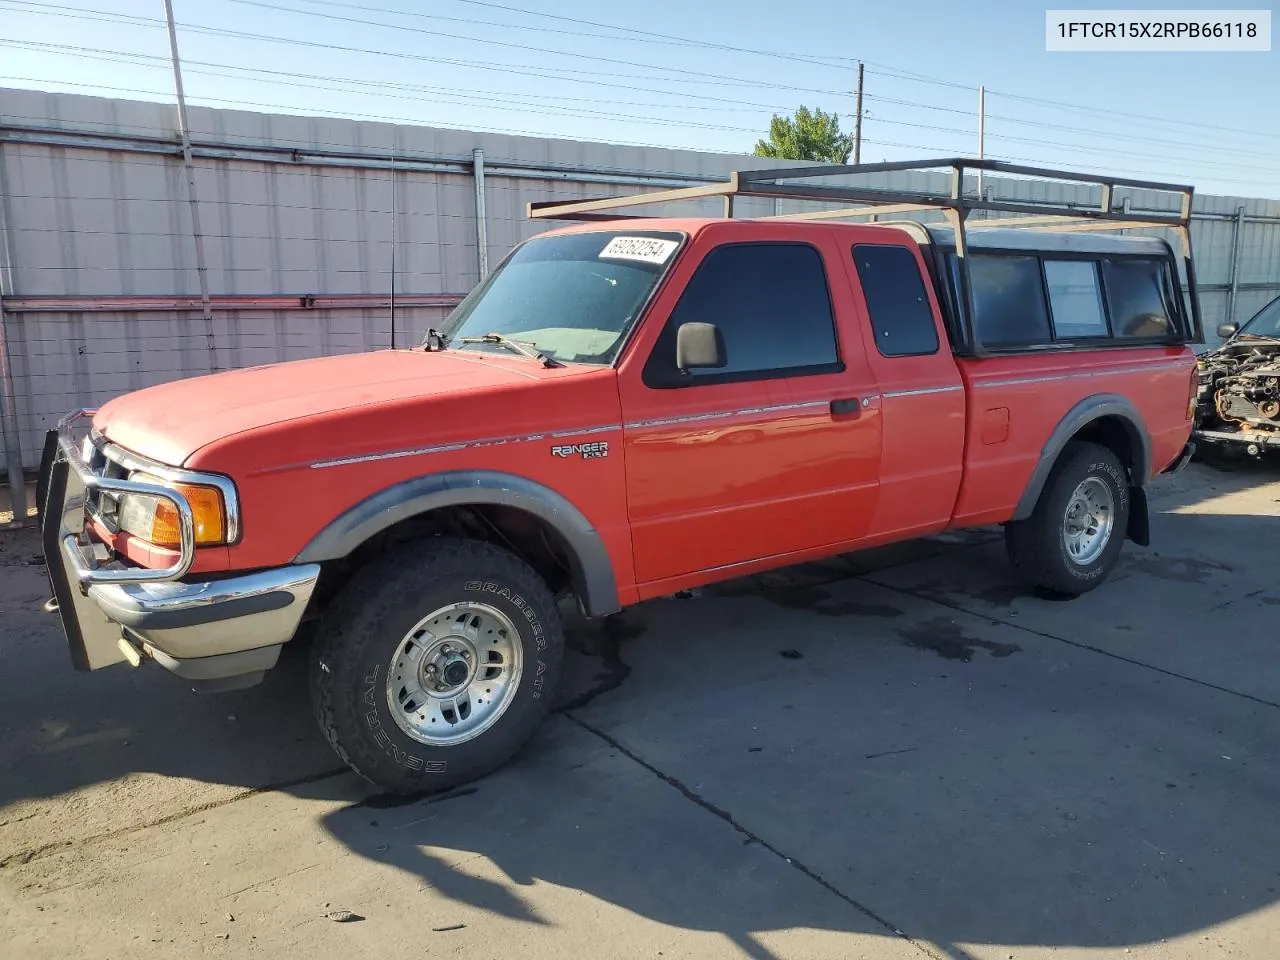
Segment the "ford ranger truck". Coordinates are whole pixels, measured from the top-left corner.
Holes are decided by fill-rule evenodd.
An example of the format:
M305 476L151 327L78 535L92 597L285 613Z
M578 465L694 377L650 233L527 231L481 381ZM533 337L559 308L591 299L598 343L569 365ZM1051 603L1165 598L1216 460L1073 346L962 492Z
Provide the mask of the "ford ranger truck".
M44 547L57 610L78 669L151 661L198 687L223 690L257 683L304 624L313 635L310 667L315 716L337 755L374 784L394 793L444 788L482 776L508 761L532 735L553 701L565 641L557 601L571 596L589 618L728 578L955 529L1003 524L1013 573L1036 588L1071 597L1096 588L1114 567L1125 539L1148 542L1145 485L1188 460L1198 381L1175 257L1164 240L1003 229L971 231L964 285L951 228L722 218L607 221L555 229L522 243L418 347L327 357L217 373L151 387L67 416L47 438L40 484Z

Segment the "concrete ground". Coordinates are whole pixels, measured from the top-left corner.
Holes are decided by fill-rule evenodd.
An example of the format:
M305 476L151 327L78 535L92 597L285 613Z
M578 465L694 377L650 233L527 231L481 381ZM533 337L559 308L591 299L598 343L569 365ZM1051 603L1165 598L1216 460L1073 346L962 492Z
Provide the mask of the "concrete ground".
M0 461L0 535L4 534L15 519L12 502L11 490L3 470L3 463ZM26 508L24 518L34 518L36 514L36 482L33 478L27 480L25 484L25 498Z
M604 630L575 628L566 697L577 702L551 719L526 753L506 770L455 794L400 804L372 794L339 767L311 724L299 651L259 689L199 698L156 668L74 674L56 621L38 611L47 587L30 531L0 535L0 953L8 958L338 957L674 957L845 958L1274 957L1280 934L1280 712L1276 546L1280 529L1280 469L1193 467L1152 490L1154 548L1126 546L1122 566L1102 589L1069 604L1039 599L1014 586L996 531L951 536L730 583L691 599L646 603Z

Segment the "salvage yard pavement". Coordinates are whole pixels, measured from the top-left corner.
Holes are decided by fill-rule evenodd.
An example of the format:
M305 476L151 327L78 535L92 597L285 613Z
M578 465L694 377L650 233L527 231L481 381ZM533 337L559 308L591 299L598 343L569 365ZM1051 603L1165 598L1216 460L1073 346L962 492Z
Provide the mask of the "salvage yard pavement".
M1272 564L1280 534L1280 470L1251 465L1221 471L1197 464L1151 488L1153 548L1126 547L1116 574L1095 592L1064 604L1017 588L997 529L950 535L741 580L632 609L600 626L574 626L561 709L513 765L460 791L409 800L383 798L339 768L310 718L300 643L260 688L216 697L197 696L155 667L74 674L57 621L39 610L48 590L33 531L0 533L0 934L5 958L257 957L317 951L348 957L729 957L794 958L1273 957L1280 934L1280 768L1280 659L1276 653L1280 590Z

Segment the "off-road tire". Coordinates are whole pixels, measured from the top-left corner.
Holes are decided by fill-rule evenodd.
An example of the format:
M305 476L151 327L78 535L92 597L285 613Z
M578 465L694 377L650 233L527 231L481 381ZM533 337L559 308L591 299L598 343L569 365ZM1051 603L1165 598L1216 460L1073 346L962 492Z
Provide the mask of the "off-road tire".
M1061 597L1074 597L1088 592L1102 583L1115 565L1126 536L1130 509L1129 483L1126 469L1110 449L1091 442L1074 441L1065 447L1053 469L1031 516L1024 520L1011 522L1005 527L1006 546L1009 558L1018 576L1029 585ZM1114 506L1110 538L1101 554L1088 565L1077 564L1068 554L1063 536L1064 517L1073 493L1079 484L1089 477L1100 478L1110 489Z
M310 673L313 708L321 730L339 757L361 776L385 791L402 794L448 789L484 776L508 762L530 739L548 712L560 673L565 638L554 598L541 578L520 558L488 543L450 538L434 538L399 546L359 570L325 613L314 643ZM516 628L524 657L519 683L505 711L490 728L467 742L444 746L423 744L402 731L389 711L385 675L396 648L419 620L443 606L474 599L502 611Z

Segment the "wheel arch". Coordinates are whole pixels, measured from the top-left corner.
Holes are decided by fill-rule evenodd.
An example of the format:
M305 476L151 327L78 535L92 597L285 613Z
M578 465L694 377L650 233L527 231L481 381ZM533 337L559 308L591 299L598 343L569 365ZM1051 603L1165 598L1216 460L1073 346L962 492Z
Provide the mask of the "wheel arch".
M1089 440L1111 449L1128 470L1131 488L1141 491L1150 475L1153 456L1151 438L1142 415L1131 401L1121 394L1094 394L1076 403L1060 420L1043 446L1037 463L1012 517L1015 522L1030 517L1064 449L1072 440Z
M409 522L453 510L500 508L532 518L542 530L550 532L563 552L572 586L587 616L605 616L621 608L613 566L599 533L581 511L560 493L525 477L495 471L467 470L438 473L406 480L367 497L332 520L311 539L294 558L293 563L322 563L345 560L380 535Z

